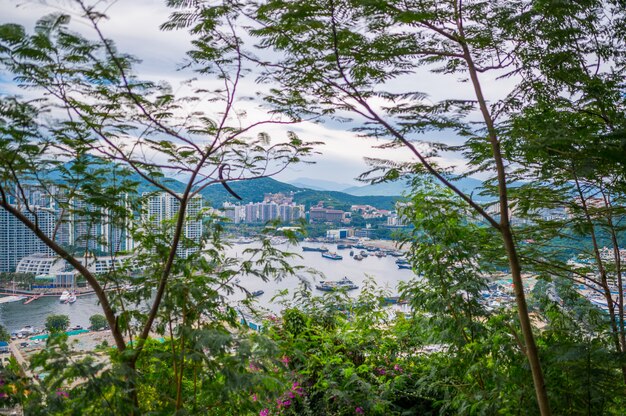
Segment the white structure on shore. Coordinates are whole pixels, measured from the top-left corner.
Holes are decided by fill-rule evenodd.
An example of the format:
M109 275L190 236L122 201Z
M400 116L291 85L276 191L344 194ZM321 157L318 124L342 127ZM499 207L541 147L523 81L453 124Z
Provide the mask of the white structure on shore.
M21 273L30 273L35 274L38 281L46 281L55 286L70 287L74 285L74 276L79 273L68 263L59 257L42 254L35 254L23 258L17 265L16 272ZM133 265L133 261L132 256L106 256L90 257L78 259L82 265L86 265L87 269L92 273L97 274L104 274Z

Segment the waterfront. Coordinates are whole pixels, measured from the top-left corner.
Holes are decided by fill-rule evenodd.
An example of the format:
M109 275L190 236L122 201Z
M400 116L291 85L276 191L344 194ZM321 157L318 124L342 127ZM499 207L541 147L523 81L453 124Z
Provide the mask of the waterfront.
M292 265L304 265L322 272L325 277L312 280L311 276L305 276L314 288L316 280L337 280L346 276L359 286L359 289L350 292L350 296L359 295L367 275L373 277L379 287L386 288L390 295L396 295L398 282L410 280L414 276L412 270L398 269L395 263L396 258L389 256L380 258L371 255L360 261L352 259L349 255L350 250L336 250L336 244L325 244L329 249L343 256L343 260L332 260L323 258L319 252L303 252L300 246L290 246L283 244L278 248L296 253L302 257L292 259ZM0 304L0 322L10 331L16 331L28 324L38 328L43 328L47 316L53 314L65 314L70 316L71 326L78 325L89 326L89 316L102 312L95 295L79 296L75 304L63 304L58 301L58 297L45 297L26 305L20 302ZM240 285L251 291L263 290L264 294L256 298L259 306L278 312L282 306L271 303L271 298L282 290L288 289L292 293L298 287L300 280L295 276L276 281L263 282L258 278L249 276L240 278ZM257 242L250 244L234 244L228 251L230 255L241 257L244 250L255 246ZM230 298L234 304L246 295L241 292L236 292ZM303 243L302 245L313 247L322 247L323 243ZM323 295L320 291L313 289L314 294Z

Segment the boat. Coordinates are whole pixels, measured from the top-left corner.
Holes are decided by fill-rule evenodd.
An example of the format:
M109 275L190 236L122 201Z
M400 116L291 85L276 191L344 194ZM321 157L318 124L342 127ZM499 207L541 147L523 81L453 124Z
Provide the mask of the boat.
M264 291L262 290L256 290L258 291L251 292L251 296L253 297L257 297L260 296L264 294Z
M73 293L71 293L65 302L67 304L72 304L76 302L77 298L75 294Z
M381 251L377 251L375 254L376 257L381 258L385 257L387 256L385 252Z
M398 269L410 269L408 270L412 269L412 266L410 264L406 264L402 263L404 264L397 264Z
M400 258L398 259L394 262L398 265L404 264L408 264L408 261L407 260L403 258Z
M35 334L37 332L34 327L33 327L30 325L26 325L18 331L17 332L17 333L22 335L23 336L21 337Z
M403 253L399 251L390 251L388 254L394 257L399 257L403 256Z
M329 249L328 248L324 246L320 247L315 247L303 246L302 249L303 251L320 252L324 253L329 251Z
M369 256L369 254L365 251L361 251L360 254L360 256L364 258Z
M384 297L383 299L384 303L389 304L406 304L407 302L405 299L399 296L390 296L388 297Z
M340 280L334 281L321 281L316 285L316 289L323 291L328 291L345 290L347 291L357 289L359 288L356 284L346 277L344 277Z
M348 244L338 244L337 247L338 250L345 249L351 249L352 247L352 245Z
M322 257L333 260L341 260L344 258L341 256L334 252L324 252L323 254L322 252Z
M363 256L362 256L359 254L355 255L353 257L354 260L358 260L359 261L363 260Z
M364 244L360 243L352 246L354 247L352 248L360 249L364 249L367 247Z
M239 237L233 242L236 244L250 244L256 241L254 238L248 237Z
M62 303L66 303L70 296L71 295L69 291L65 290L64 290L61 295L59 299L60 302Z
M280 245L284 244L288 242L288 239L284 237L275 236L270 239L270 243L273 245Z

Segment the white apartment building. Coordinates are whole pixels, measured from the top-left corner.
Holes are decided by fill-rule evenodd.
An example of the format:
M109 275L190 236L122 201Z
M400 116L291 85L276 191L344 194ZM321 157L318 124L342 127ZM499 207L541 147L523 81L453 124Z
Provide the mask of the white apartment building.
M142 212L144 223L151 225L156 228L162 227L164 221L173 219L177 216L180 209L180 201L172 195L164 192L153 194L144 194L147 198ZM185 237L196 242L200 241L203 231L202 219L198 218L203 209L203 200L201 195L195 195L189 202L186 211L187 219L184 225L184 233ZM186 258L194 252L198 251L199 247L192 247L186 248L179 245L177 252L179 256Z

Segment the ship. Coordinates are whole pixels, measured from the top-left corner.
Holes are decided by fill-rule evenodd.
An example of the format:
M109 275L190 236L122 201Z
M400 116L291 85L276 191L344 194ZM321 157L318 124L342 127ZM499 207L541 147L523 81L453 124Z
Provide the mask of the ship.
M322 257L333 260L341 260L344 258L341 256L334 252L324 252L323 254L322 252Z
M361 254L357 254L355 255L354 255L353 259L356 260L360 261L363 260L363 256L359 255Z
M324 246L320 247L315 247L303 246L302 249L304 251L320 252L324 253L329 251L329 249Z
M347 249L351 249L352 247L352 245L348 244L338 244L337 247L338 250Z
M262 290L256 290L258 291L251 292L251 296L253 297L257 297L260 296L264 294L264 291Z
M398 265L404 265L408 264L408 261L407 260L403 258L400 258L395 261L395 263Z
M410 264L402 263L401 264L397 264L398 269L412 269L412 266Z
M323 291L327 291L327 292L339 290L345 290L347 291L357 289L359 288L356 284L346 277L344 277L340 280L334 281L321 281L316 285L316 289Z

